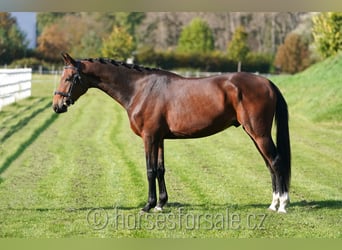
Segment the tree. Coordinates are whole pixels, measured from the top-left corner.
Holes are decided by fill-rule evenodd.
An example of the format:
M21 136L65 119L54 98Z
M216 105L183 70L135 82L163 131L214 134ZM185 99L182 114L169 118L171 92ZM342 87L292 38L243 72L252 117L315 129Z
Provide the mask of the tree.
M339 51L342 50L342 12L337 13L331 12L327 12L319 14L313 17L313 34L316 46L318 50L324 58L334 55Z
M98 57L101 53L102 43L102 37L98 34L101 33L93 29L90 29L87 33L87 35L83 36L78 47L80 48L76 54L77 54L79 58L88 58L92 57L94 58Z
M70 49L70 45L63 31L58 24L54 24L45 28L42 33L39 37L38 40L38 44L37 51L41 54L43 58L48 60L51 61L59 61L61 60L60 53L63 51L67 51Z
M0 12L0 63L3 64L9 63L15 59L20 58L24 56L27 50L28 43L26 40L25 36L19 29L17 25L15 17L11 17L10 13L4 12Z
M44 59L51 61L60 61L60 51L67 51L79 58L86 57L98 57L101 51L102 42L102 38L105 34L107 30L104 30L103 23L96 20L97 17L93 15L73 14L68 14L56 19L52 24L45 25L43 30L38 39L38 46L37 50Z
M153 45L154 49L159 50L168 50L177 47L179 36L183 26L183 23L180 19L180 15L174 12L148 12L137 29L137 39L139 42L139 47L148 47Z
M113 58L116 60L124 60L130 57L135 48L134 49L133 37L130 35L128 33L124 28L121 28L114 26L112 31L111 34L107 37L103 39L103 43L101 51L103 56Z
M291 33L286 36L284 43L278 47L274 63L276 67L281 69L281 71L293 74L303 70L310 65L308 43L303 40L301 36L295 33Z
M139 25L144 18L145 17L145 13L141 12L117 12L115 18L116 18L116 22L119 27L121 27L125 28L128 33L133 37L134 42L137 42L136 31L137 26Z
M37 33L40 34L43 32L44 28L55 23L56 21L60 19L64 16L66 15L66 13L52 12L42 12L37 14Z
M237 62L238 64L238 71L241 71L241 62L245 60L250 50L248 45L247 43L248 35L245 31L245 29L243 26L239 26L235 31L231 41L230 42L227 47L228 55L229 58Z
M180 52L193 53L203 53L211 51L214 49L214 37L212 31L209 26L206 22L199 18L194 18L189 25L184 28L181 33L179 38L177 50Z

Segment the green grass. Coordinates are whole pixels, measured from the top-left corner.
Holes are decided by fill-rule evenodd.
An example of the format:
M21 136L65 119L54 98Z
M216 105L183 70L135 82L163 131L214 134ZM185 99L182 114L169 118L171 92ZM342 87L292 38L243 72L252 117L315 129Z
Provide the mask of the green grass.
M292 76L282 76L274 78L276 83L283 91L289 104L292 113L299 113L316 122L327 122L342 121L342 76L341 72L342 66L342 52L338 56L330 58L309 68L303 72Z
M299 75L272 77L273 81L279 86L288 101L290 112L290 128L293 159L291 202L286 215L266 211L271 199L271 186L269 174L260 156L248 136L239 128L231 128L219 134L204 139L166 141L166 181L169 193L169 203L162 214L139 214L140 208L145 204L147 197L147 181L145 171L144 151L142 141L131 132L125 111L109 97L99 91L91 90L64 114L57 115L50 109L55 76L33 76L33 97L4 108L0 115L0 237L47 238L76 237L135 237L258 238L342 238L341 214L342 202L341 167L342 123L340 75L342 69L341 56L316 65Z

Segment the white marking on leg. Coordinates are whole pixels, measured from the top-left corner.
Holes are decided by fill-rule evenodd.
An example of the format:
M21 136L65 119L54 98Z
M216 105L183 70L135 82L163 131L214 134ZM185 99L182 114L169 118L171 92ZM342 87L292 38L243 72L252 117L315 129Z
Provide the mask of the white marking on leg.
M280 203L278 211L278 213L286 213L286 209L285 208L289 201L289 194L286 192L279 197Z
M279 199L279 193L277 193L273 192L273 197L271 205L269 206L269 210L276 211L277 211L277 207Z
M154 208L154 212L162 212L163 209L161 208L163 207L157 206Z

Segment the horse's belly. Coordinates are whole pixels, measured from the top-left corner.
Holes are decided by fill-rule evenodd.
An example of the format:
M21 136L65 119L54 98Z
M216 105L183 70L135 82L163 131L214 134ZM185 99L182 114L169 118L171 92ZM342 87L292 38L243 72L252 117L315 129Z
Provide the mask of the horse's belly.
M205 117L199 117L195 115L189 115L177 120L178 122L173 121L169 126L170 131L169 138L197 138L209 136L219 132L227 128L232 125L238 125L235 118L227 114L222 114L222 115L214 117L209 116Z
M177 138L192 138L203 137L211 135L221 131L232 125L236 125L236 114L228 94L218 86L214 85L215 88L205 89L200 88L190 89L193 91L188 93L189 94L171 100L166 107L166 119L170 132L170 136Z

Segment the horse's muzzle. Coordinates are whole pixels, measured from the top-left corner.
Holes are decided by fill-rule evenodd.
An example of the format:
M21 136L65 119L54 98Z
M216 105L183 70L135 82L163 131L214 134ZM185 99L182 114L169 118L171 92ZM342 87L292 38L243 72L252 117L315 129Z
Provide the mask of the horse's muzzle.
M64 104L60 106L61 105L55 104L54 104L52 108L53 108L53 110L57 113L62 113L67 112L68 107L66 107L68 106Z

